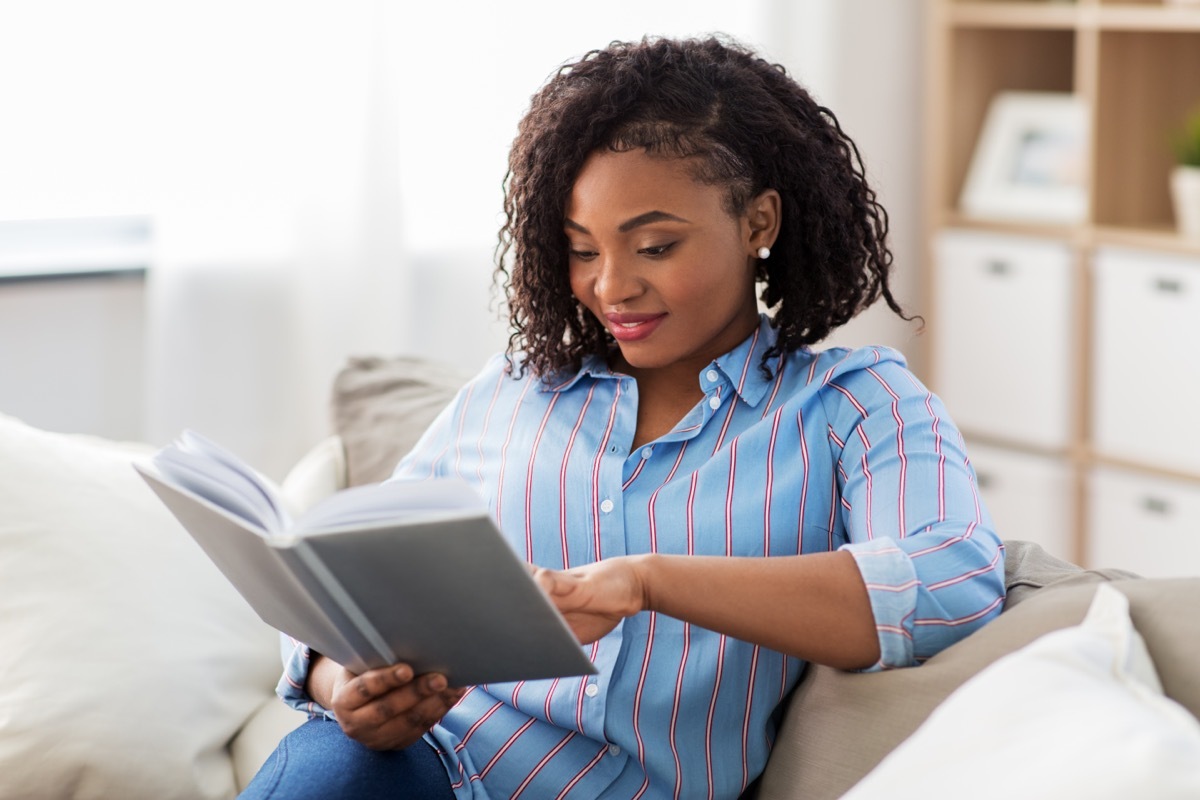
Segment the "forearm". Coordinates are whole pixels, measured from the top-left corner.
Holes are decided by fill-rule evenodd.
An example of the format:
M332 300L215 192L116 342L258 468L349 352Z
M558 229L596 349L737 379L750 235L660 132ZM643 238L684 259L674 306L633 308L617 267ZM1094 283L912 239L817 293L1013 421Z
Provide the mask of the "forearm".
M314 701L324 708L333 709L333 695L335 684L335 678L342 672L342 666L330 659L314 652L305 688Z
M643 607L813 662L849 669L867 668L880 658L879 642L867 589L852 555L843 551L786 557L756 558L649 555L635 558L643 590Z

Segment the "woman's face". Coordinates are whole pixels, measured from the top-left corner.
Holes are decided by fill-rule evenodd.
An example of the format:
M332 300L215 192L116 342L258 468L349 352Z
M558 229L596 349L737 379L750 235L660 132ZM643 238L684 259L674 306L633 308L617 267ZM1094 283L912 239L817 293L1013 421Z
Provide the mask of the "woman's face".
M576 180L565 210L565 232L569 242L569 275L573 294L612 333L624 364L635 376L641 371L672 367L685 368L692 375L745 339L758 326L758 308L755 295L755 250L774 239L774 226L764 236L760 219L753 213L734 218L725 207L725 188L695 181L687 159L651 157L643 149L617 153L599 149L586 160ZM779 197L773 193L776 212Z

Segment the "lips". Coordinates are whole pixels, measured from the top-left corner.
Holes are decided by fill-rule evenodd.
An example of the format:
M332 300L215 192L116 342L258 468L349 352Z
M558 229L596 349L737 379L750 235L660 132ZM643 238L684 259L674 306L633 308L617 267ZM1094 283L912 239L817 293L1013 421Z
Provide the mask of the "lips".
M651 335L665 318L666 314L611 313L606 315L609 329L614 338L620 342L632 342L641 340Z

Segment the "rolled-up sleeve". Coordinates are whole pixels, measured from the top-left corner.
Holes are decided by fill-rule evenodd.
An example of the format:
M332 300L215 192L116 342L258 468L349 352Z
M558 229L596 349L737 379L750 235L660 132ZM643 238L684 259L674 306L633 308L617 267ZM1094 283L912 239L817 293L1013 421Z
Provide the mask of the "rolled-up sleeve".
M939 400L898 362L882 361L835 378L826 397L830 443L836 460L846 543L840 547L854 555L868 591L878 633L881 657L874 670L918 664L981 626L1001 612L1004 596L1004 547L982 502L962 438Z
M314 654L310 647L295 640L285 634L280 634L281 657L283 661L284 670L275 691L285 703L295 709L306 712L312 717L323 717L331 720L335 718L333 713L316 702L307 692L306 685Z

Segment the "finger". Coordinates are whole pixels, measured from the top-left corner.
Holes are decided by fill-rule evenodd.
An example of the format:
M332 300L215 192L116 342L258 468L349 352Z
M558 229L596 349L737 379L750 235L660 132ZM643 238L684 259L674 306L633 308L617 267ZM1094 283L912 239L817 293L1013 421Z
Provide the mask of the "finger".
M535 581L542 590L548 593L553 584L553 577L548 570L534 565L530 565L532 575Z
M453 690L447 689L444 676L430 674L391 691L357 708L349 709L338 709L339 718L347 732L370 731L372 737L392 738L410 728L424 732L439 720L453 705L459 697Z
M573 584L570 573L554 571L542 568L538 568L534 574L535 580L543 591L550 597L559 598L570 594L573 588Z
M437 673L427 673L381 694L375 695L359 706L348 706L352 712L361 713L379 725L394 717L409 713L416 705L429 698L438 696L448 688L448 682L444 675Z
M343 688L344 708L351 710L360 708L379 698L411 684L413 680L413 670L408 664L399 664L393 666L365 672L347 682Z
M417 741L435 725L450 708L438 696L425 700L419 705L383 720L367 720L353 719L348 721L349 725L343 723L343 729L353 738L374 749L397 749L406 747Z
M443 718L461 697L460 693L453 689L445 689L423 698L414 705L403 715L412 726L427 730Z
M427 673L419 677L418 683L421 691L424 696L428 696L439 693L448 688L448 681L444 675L440 673Z

